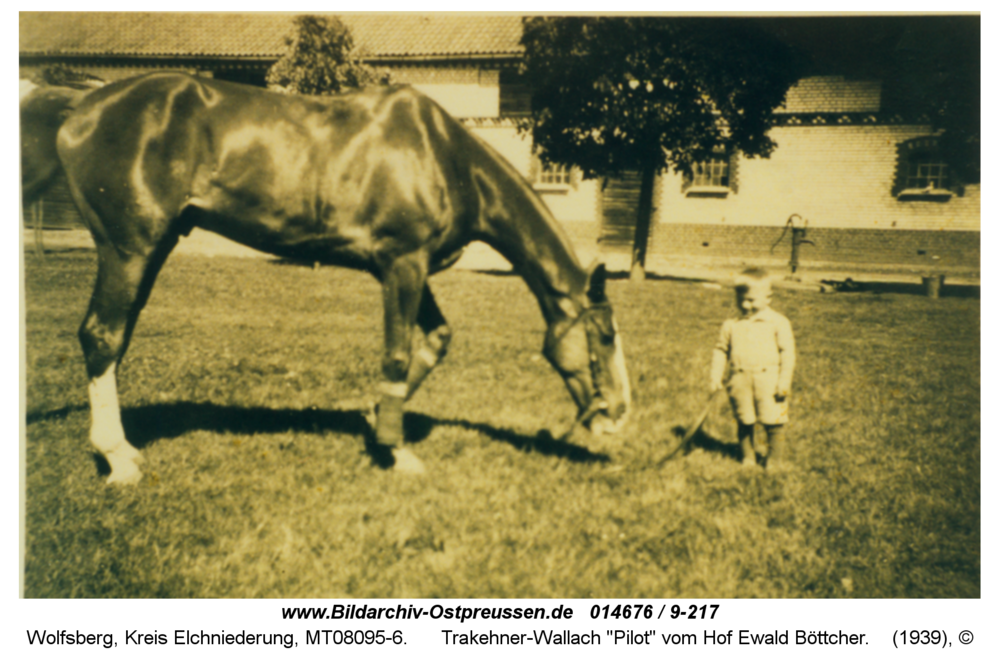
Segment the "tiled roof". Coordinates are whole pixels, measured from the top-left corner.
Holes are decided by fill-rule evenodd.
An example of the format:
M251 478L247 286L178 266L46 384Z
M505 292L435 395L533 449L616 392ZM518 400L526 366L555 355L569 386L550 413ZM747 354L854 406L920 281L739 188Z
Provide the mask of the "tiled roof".
M284 52L284 37L291 32L293 14L275 13L218 13L20 12L19 52L23 55L118 55L143 56L277 57ZM521 54L521 18L515 15L366 13L339 15L351 31L362 54L371 57L401 57L511 55Z

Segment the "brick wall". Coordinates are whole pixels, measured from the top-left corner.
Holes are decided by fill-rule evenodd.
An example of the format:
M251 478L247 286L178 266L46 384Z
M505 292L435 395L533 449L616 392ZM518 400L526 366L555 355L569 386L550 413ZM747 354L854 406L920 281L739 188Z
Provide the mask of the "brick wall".
M918 201L899 201L891 193L897 165L897 146L900 142L927 134L928 127L905 125L836 125L831 126L795 126L774 128L771 133L778 146L769 159L740 159L738 192L731 193L725 198L692 198L683 196L681 178L675 174L665 176L659 204L662 223L725 225L783 225L791 214L797 213L809 220L813 228L979 231L980 218L980 186L967 186L962 195L956 195L946 202Z
M980 269L980 232L813 228L809 227L806 238L814 244L801 245L799 257L803 269L815 268L875 271L934 271L978 277ZM784 269L790 260L791 242L790 232L782 236L782 227L679 224L660 224L652 235L649 253L650 262L662 259L679 264L686 261L708 264L756 264ZM587 261L597 254L627 256L631 245L599 242L600 224L596 222L562 222L581 257Z
M495 87L499 87L499 70L482 69L474 66L409 66L395 65L390 68L393 82L404 84L447 84L480 85Z
M980 263L980 234L971 232L818 228L809 227L806 238L814 244L800 246L799 259L804 264L868 264L886 268L898 266L936 268L951 270L977 270ZM751 262L775 260L782 264L789 262L791 249L791 232L783 234L781 227L714 226L679 224L667 224L659 226L653 238L653 254L663 256L684 256L732 259Z
M659 220L652 232L651 254L788 263L790 249L788 236L772 255L770 249L791 214L798 214L809 220L809 238L817 243L800 249L802 262L937 267L978 271L980 259L980 185L970 185L947 201L899 200L892 194L900 142L930 134L929 126L895 124L891 118L878 115L881 93L878 82L849 80L842 77L806 78L790 90L784 112L799 113L795 122L774 128L770 134L778 146L769 159L739 158L737 173L738 185L724 197L686 197L681 176L669 173L661 178L656 214ZM606 243L598 248L606 253L628 251L628 245L617 246ZM573 234L588 235L581 229Z
M784 106L780 111L791 113L836 113L859 112L879 112L881 104L881 82L874 80L850 80L840 76L807 77L789 89Z

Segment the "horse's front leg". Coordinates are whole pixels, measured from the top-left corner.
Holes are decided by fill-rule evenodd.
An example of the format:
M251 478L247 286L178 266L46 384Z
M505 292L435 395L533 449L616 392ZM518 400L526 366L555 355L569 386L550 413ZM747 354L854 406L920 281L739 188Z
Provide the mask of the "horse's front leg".
M402 447L404 439L403 426L403 405L410 392L408 378L413 360L413 342L414 330L428 273L426 258L418 253L398 258L383 272L382 285L384 316L385 345L382 363L383 381L380 386L380 400L376 424L376 441L391 448L395 460L394 469L408 473L422 473L424 469L419 459L410 451Z
M451 331L437 304L429 287L425 285L421 296L417 322L412 338L412 350L407 382L408 389L406 399L411 398L424 380L439 363L446 353L451 337Z

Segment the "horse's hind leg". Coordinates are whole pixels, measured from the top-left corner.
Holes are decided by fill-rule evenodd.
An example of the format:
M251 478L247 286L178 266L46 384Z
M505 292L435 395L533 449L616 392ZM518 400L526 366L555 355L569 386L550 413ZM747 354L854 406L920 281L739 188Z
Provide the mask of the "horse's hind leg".
M118 367L127 347L138 316L148 297L157 273L176 242L175 238L163 242L158 249L139 255L124 254L111 245L98 245L98 276L88 311L79 331L79 335L84 354L89 381L88 391L91 409L90 441L107 461L111 470L107 483L135 484L143 476L137 465L142 461L141 453L126 440L121 421L116 376Z

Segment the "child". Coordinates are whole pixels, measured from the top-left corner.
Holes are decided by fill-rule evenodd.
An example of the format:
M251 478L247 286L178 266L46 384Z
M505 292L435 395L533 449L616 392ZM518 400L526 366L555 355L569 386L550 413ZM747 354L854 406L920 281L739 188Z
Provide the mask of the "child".
M726 365L730 367L728 393L738 425L738 436L745 466L757 466L757 460L754 448L754 428L756 421L762 423L767 433L767 445L757 444L768 470L782 470L785 438L784 424L788 422L788 399L796 357L794 338L789 320L770 308L771 282L766 270L759 268L749 268L742 272L735 284L736 302L742 317L727 320L722 327L718 343L714 349L709 388L712 394L722 388Z

